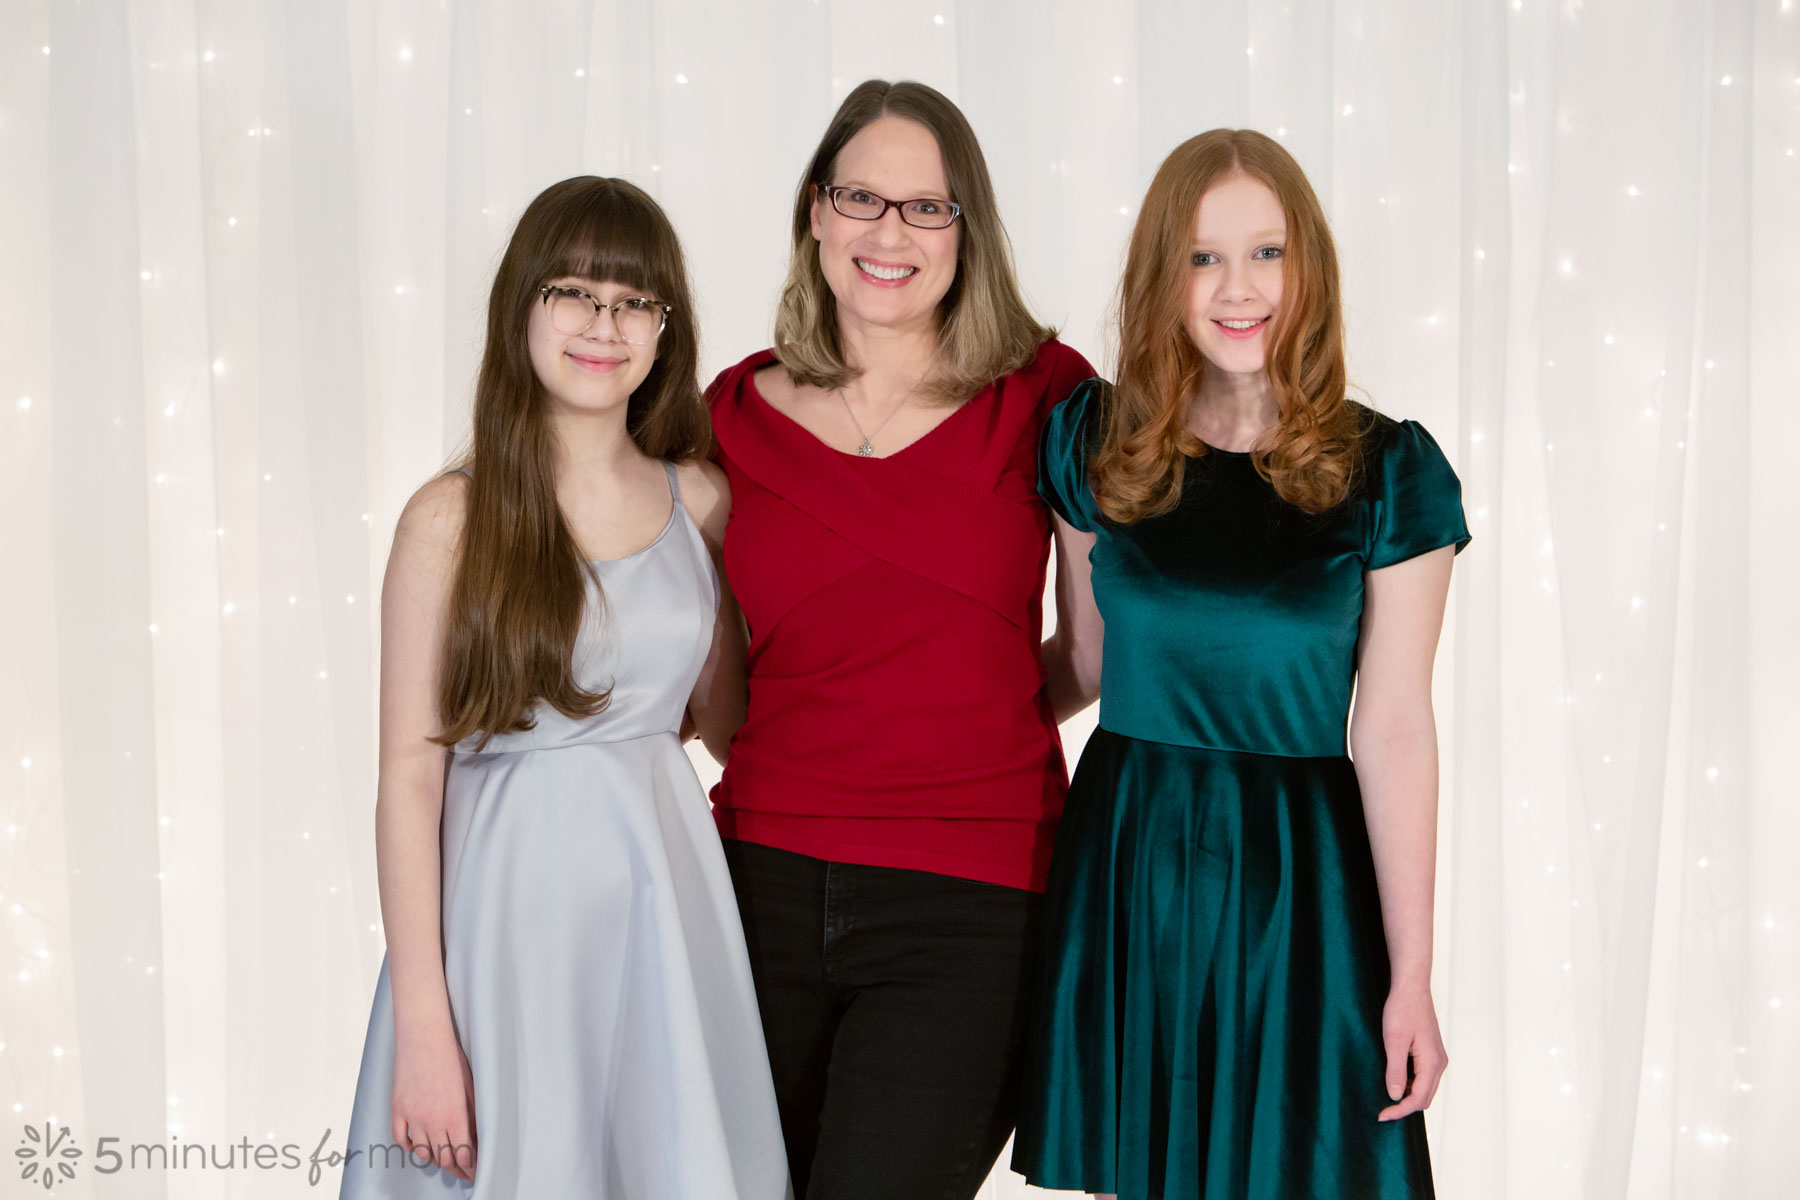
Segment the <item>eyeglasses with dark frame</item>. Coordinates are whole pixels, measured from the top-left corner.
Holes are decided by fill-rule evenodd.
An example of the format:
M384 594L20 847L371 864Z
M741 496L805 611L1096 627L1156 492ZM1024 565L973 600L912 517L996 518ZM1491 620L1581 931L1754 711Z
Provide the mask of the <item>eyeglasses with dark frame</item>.
M826 195L833 209L841 215L858 220L874 221L882 218L890 207L897 210L903 222L918 228L931 229L948 228L960 215L960 205L943 199L925 197L905 200L889 200L861 187L819 184L819 188Z
M538 290L549 311L551 325L559 332L570 336L586 333L598 318L601 311L608 311L621 338L629 344L644 345L655 341L666 326L668 316L673 310L669 304L641 296L627 296L610 305L600 301L582 289L564 285L543 285Z

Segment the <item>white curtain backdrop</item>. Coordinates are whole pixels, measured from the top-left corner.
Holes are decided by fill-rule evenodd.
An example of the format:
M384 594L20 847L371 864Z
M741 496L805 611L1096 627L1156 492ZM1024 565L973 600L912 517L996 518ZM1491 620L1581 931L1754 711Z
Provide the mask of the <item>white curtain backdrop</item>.
M341 1144L382 941L373 845L376 592L397 510L464 436L486 287L516 214L544 185L577 173L625 174L666 205L691 255L710 372L767 343L796 175L839 99L866 76L920 78L957 99L983 139L1032 303L1097 363L1109 360L1103 318L1135 206L1161 157L1192 132L1251 125L1289 145L1329 208L1345 265L1353 378L1386 413L1422 419L1458 465L1475 542L1459 561L1437 688L1444 763L1435 986L1452 1064L1429 1121L1439 1194L1457 1200L1772 1198L1800 1195L1799 803L1789 764L1800 721L1800 578L1792 506L1800 417L1800 20L1792 0L1116 0L1105 7L1071 0L5 0L0 9L0 903L0 1145L35 1146L18 1130L53 1122L86 1151L55 1195L200 1198L335 1195L337 1169L188 1166L107 1174L96 1140L210 1147ZM1031 1193L1001 1163L988 1200ZM1092 713L1064 730L1074 757Z

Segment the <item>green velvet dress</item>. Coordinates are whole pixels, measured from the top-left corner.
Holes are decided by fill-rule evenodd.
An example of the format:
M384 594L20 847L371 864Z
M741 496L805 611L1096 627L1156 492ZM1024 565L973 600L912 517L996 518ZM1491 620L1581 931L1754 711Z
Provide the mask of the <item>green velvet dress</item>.
M1086 464L1103 385L1090 380L1054 411L1043 432L1039 490L1072 526L1095 533L1091 583L1105 626L1099 721L1074 775L1050 870L1040 1000L1028 1047L1013 1168L1038 1186L1172 1200L1414 1199L1434 1196L1422 1114L1381 1124L1376 1113L1388 1104L1380 1023L1390 976L1373 862L1346 734L1366 573L1468 538L1456 474L1422 426L1372 415L1360 486L1336 509L1313 516L1282 502L1245 454L1213 450L1188 461L1181 500L1171 512L1125 527L1104 520L1088 487Z

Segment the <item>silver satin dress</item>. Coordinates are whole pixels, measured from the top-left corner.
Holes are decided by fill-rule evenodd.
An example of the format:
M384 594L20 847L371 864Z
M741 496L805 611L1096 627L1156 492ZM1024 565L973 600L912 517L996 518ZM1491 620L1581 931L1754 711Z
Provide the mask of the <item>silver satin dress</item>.
M597 562L603 597L593 587L576 650L577 677L589 690L612 686L611 703L596 716L574 721L541 704L533 730L457 745L447 767L442 824L442 920L446 978L455 1027L473 1076L478 1168L472 1185L394 1148L391 1110L395 1051L392 993L386 960L379 975L346 1145L340 1200L419 1200L425 1198L604 1200L781 1200L790 1194L783 1142L740 921L706 796L677 736L687 701L708 652L720 593L710 555L677 495L669 523L653 543L627 558Z

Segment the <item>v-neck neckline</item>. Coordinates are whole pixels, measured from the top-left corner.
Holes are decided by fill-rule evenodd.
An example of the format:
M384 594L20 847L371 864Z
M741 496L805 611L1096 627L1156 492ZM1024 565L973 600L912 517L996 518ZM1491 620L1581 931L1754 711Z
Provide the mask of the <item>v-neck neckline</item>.
M981 397L981 392L970 398L921 435L893 452L883 455L861 455L854 451L841 450L825 441L792 416L776 406L763 395L756 381L756 373L769 366L779 366L779 361L771 352L764 361L756 363L745 373L745 385L756 401L809 440L831 454L859 462L880 462L895 459L907 454L936 435L968 409Z

